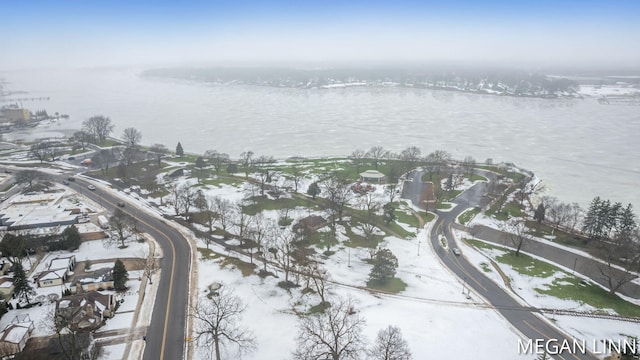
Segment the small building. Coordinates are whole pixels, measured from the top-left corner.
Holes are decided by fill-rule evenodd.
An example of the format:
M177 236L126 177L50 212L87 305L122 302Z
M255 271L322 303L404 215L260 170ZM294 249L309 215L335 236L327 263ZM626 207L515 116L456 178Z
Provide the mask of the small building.
M110 318L114 315L114 311L116 303L112 294L105 294L95 291L90 292L74 295L64 297L56 302L56 308L55 312L56 316L64 319L72 331L90 331L101 327L104 323L105 319Z
M377 170L367 170L364 172L360 173L360 180L364 182L377 183L384 183L386 177L384 174Z
M321 216L315 215L311 215L302 219L301 219L292 227L295 232L302 232L310 234L325 226L328 222Z
M5 358L18 353L23 350L34 329L33 321L30 320L28 315L23 315L22 317L16 316L12 321L0 334L0 358Z
M76 276L74 283L71 287L71 291L74 293L80 293L93 291L97 291L105 289L110 289L114 287L114 281L112 273L112 269L107 268L94 271L93 273L80 276Z
M57 257L51 260L47 269L38 275L36 282L39 288L40 287L56 286L64 284L68 277L69 273L73 271L76 265L76 259L74 254L70 256L62 257Z
M14 288L13 279L8 277L3 277L1 278L0 279L0 299L8 300L12 297L14 290Z
M6 107L2 109L2 113L6 120L14 124L19 125L25 124L30 121L31 117L30 111L26 109L15 107Z

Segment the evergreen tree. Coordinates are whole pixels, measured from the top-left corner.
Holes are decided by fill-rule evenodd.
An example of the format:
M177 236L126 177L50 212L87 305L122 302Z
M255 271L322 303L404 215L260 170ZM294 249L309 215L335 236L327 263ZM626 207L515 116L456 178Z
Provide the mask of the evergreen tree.
M14 276L14 281L13 279L14 287L14 292L17 296L22 298L26 300L28 304L30 304L29 297L36 294L29 281L28 280L21 263L16 263L13 268Z
M617 236L621 237L624 239L630 239L632 235L637 229L637 224L633 210L632 204L628 204L626 208L621 209L619 214L617 232Z
M317 195L321 194L321 190L317 182L311 183L308 189L307 192L308 195L312 196L313 199L315 199Z
M113 272L114 288L119 291L127 290L126 283L128 279L128 273L122 261L118 259L115 263L113 268Z
M379 249L376 253L373 259L373 263L374 265L369 275L369 281L375 282L383 284L394 278L396 273L396 270L398 266L398 260L396 256L388 249Z
M450 173L447 178L446 185L446 190L448 191L452 191L454 188L453 178L453 174L451 173Z
M79 232L75 225L71 225L64 230L62 234L63 246L66 250L72 251L78 249L81 243L81 237Z
M176 147L176 155L178 155L180 157L184 156L184 150L180 142L179 141Z
M540 203L536 209L534 213L534 218L538 223L542 223L544 221L546 209L543 203Z
M584 219L583 224L582 230L589 235L590 238L593 239L600 236L601 230L601 225L599 219L599 211L601 207L602 200L598 197L595 197L590 204Z
M388 224L396 219L395 210L392 203L390 202L383 206L384 215L384 220L386 224Z

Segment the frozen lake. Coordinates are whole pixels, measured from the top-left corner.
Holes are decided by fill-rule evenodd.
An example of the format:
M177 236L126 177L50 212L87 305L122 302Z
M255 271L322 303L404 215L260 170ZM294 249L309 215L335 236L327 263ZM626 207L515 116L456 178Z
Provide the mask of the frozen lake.
M182 81L142 79L136 69L101 70L25 71L0 73L7 81L9 91L26 90L29 94L14 97L50 97L50 101L24 101L23 106L33 111L42 109L71 115L70 119L40 128L35 132L17 133L13 137L59 136L79 129L83 120L100 113L111 118L116 127L114 134L119 137L125 127L134 127L142 131L144 144L163 143L172 150L179 140L187 152L200 153L212 148L236 156L249 149L258 155L272 155L276 157L348 155L357 148L366 150L376 145L398 152L409 146L419 146L425 154L437 149L448 150L458 159L472 154L479 162L492 157L494 162L509 161L533 171L545 182L549 193L566 202L578 202L584 207L596 195L640 207L640 192L637 188L637 178L640 174L640 107L624 105L601 105L593 98L569 100L552 100L504 97L422 89L390 88L302 89L204 84Z

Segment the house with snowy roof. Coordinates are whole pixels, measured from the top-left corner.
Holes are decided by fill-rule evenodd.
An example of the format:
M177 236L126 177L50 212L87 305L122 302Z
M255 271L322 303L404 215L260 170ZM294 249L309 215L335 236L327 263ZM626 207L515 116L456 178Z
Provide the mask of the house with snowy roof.
M101 269L94 271L90 274L76 276L74 283L70 288L73 293L78 293L106 289L110 289L114 287L113 272L111 268Z
M51 260L47 269L39 274L36 281L38 287L58 286L63 284L67 279L69 275L74 269L76 265L76 259L74 254L69 256L61 257L57 257Z
M71 330L78 331L90 331L98 328L104 324L105 319L110 318L114 315L114 311L116 303L112 294L105 294L95 291L90 292L74 295L64 297L57 301L55 314L59 322L67 324Z
M4 330L0 334L0 358L9 357L22 351L30 337L32 332L34 329L34 325L27 314L23 315L17 316L12 320L11 324L7 325Z

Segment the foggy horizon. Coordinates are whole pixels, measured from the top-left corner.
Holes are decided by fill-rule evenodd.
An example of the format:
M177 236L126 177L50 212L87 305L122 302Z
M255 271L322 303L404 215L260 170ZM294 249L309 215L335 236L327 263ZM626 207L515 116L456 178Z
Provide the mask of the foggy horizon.
M11 13L0 26L3 35L3 55L0 59L0 70L56 68L143 66L262 66L369 66L450 64L523 68L609 68L636 69L640 59L640 3L633 1L611 3L566 1L523 4L495 0L481 4L465 1L444 4L420 3L405 1L388 4L381 2L329 2L305 4L283 1L208 4L196 1L178 5L151 2L90 4L75 1L53 4L38 2L3 4L6 13Z

